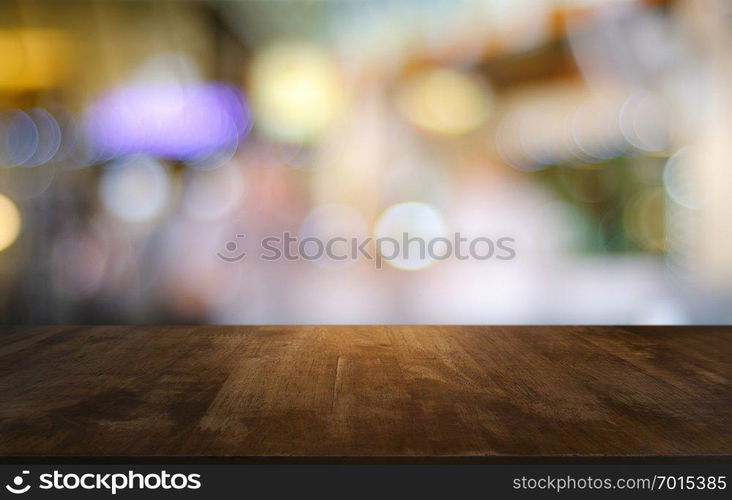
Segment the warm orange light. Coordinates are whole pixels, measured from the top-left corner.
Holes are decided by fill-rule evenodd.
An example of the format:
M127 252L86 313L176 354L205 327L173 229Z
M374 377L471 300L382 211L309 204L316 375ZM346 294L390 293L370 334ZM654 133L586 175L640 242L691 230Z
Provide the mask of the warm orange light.
M0 251L3 251L14 243L19 235L21 228L21 216L16 206L9 198L4 195L0 194Z
M432 132L447 135L461 135L477 129L486 119L490 106L490 90L472 75L445 68L436 68L424 71L413 76L404 83L397 95L397 107L409 121L422 128Z
M70 39L64 31L49 29L15 29L13 30L0 30L0 91L29 91L50 89L56 87L64 81L69 71L72 53Z

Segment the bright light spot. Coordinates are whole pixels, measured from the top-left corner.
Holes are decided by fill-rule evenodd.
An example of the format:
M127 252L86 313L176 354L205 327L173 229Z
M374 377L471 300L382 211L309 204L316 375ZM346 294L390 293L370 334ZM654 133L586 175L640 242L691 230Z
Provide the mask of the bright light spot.
M111 158L133 154L145 154L169 159L182 160L206 158L221 152L235 150L241 138L248 133L250 122L249 112L242 95L233 87L223 84L184 84L163 82L149 84L133 83L115 88L101 97L87 110L85 118L86 131L96 152L102 157Z
M171 184L168 172L165 166L147 157L138 156L107 166L100 183L100 195L102 203L114 215L128 222L144 222L152 220L161 214L166 207L170 194Z
M409 78L403 85L397 95L397 106L404 116L412 123L431 132L449 135L459 135L473 131L485 121L490 107L490 93L488 88L483 85L473 76L453 70L437 68L424 71Z
M0 251L4 250L13 244L19 235L21 227L21 216L16 206L9 198L4 195L0 194Z
M257 54L252 64L250 79L253 105L257 119L257 125L262 127L265 132L278 139L293 142L299 142L314 139L339 116L344 104L344 90L338 67L326 52L315 46L297 42L280 42L266 48Z
M428 266L434 261L426 251L421 255L419 244L415 242L408 245L408 253L404 251L404 245L405 233L409 240L418 240L423 241L425 245L438 238L446 238L448 233L447 227L442 217L438 211L427 204L416 202L407 202L394 205L386 210L375 224L375 238L389 238L395 241L401 251L395 252L395 245L387 241L382 244L382 254L386 262L396 268L404 270L418 270ZM442 252L442 246L438 251ZM392 257L395 253L399 254Z

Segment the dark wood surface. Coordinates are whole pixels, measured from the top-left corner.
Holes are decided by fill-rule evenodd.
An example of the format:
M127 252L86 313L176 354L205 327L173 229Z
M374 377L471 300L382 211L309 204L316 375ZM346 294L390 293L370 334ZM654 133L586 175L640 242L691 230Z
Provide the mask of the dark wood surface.
M732 455L732 327L571 327L313 326L291 327L156 326L74 327L0 327L0 455L113 455L117 456L204 455L229 456L504 456L561 455Z

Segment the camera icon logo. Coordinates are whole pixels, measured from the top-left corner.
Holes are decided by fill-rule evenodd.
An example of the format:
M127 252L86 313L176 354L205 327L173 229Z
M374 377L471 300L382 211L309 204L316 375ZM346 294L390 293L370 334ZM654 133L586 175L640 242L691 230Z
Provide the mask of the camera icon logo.
M22 475L18 475L14 477L11 484L7 484L6 487L7 490L14 494L23 494L27 492L32 487L27 484L23 487L24 480L23 476L29 474L29 470L23 470Z
M225 247L226 253L218 252L217 253L218 258L226 262L230 263L237 262L241 260L246 256L246 252L242 251L238 251L238 243L235 241L230 241L226 243ZM247 236L244 234L237 234L236 237L238 239L242 239Z

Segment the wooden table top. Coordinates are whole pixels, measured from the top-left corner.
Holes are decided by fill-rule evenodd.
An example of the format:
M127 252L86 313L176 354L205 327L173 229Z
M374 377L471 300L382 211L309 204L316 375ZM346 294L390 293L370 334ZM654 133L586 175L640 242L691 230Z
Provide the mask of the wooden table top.
M703 455L732 455L732 327L340 326L109 326L89 327L51 326L43 327L0 327L0 456L61 455L166 456L186 455L303 457L350 456Z

